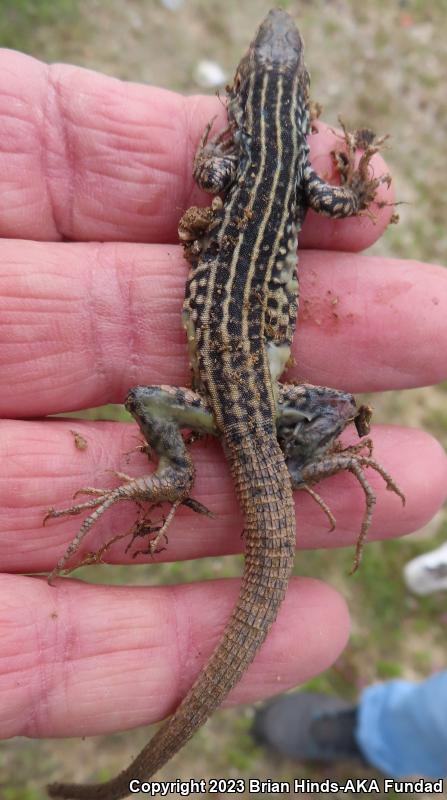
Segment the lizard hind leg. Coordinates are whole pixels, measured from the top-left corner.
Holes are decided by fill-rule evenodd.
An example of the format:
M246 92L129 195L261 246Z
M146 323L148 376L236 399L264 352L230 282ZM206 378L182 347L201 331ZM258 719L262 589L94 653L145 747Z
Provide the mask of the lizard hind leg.
M309 464L305 465L300 472L299 481L295 483L292 476L292 484L294 489L308 489L309 486L341 471L349 471L356 477L365 494L365 510L360 530L357 539L353 564L350 574L354 573L360 565L364 544L371 525L373 512L376 501L376 496L364 473L364 468L369 467L379 474L385 482L387 489L397 495L405 506L405 496L388 472L370 455L362 455L357 445L341 449L335 447L333 451ZM368 449L370 443L365 445Z
M199 513L210 513L204 506L190 497L195 475L194 467L181 433L181 428L189 428L198 433L213 433L213 418L205 408L201 398L190 390L173 387L136 387L129 392L126 401L126 407L135 418L151 450L158 458L157 469L151 474L135 478L118 473L124 482L114 489L83 488L75 494L88 494L92 498L62 510L50 509L44 519L44 524L48 519L81 514L85 511L90 511L73 539L49 576L49 582L64 570L95 523L113 505L122 500L133 501L138 504L150 503L151 507L164 502L172 502L172 507L162 524L154 527L137 521L131 532L136 529L139 536L143 530L149 536L156 534L149 542L148 552L155 553L178 507L183 504ZM104 552L113 542L122 537L116 535L109 543L101 547L100 553ZM83 563L92 563L99 559L89 554Z
M335 520L328 506L312 486L325 478L343 471L349 471L356 477L365 494L365 510L356 545L352 573L359 567L364 545L372 520L373 509L376 502L376 496L364 473L365 468L370 468L382 477L388 490L396 494L405 505L405 496L388 472L372 457L373 444L370 438L363 439L359 444L343 447L338 440L339 435L350 423L354 423L361 437L369 431L370 409L364 406L358 408L352 395L333 389L305 384L299 385L279 384L278 392L277 436L286 460L293 488L307 491L315 500L329 519L331 530L335 527Z

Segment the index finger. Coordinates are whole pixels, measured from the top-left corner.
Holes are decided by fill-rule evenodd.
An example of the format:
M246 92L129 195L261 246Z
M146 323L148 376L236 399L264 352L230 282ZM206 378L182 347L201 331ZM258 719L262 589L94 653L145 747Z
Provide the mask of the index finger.
M193 156L205 126L214 115L217 130L225 125L226 114L223 102L214 97L185 97L162 89L124 82L92 71L68 65L46 65L29 56L4 49L0 53L0 122L2 133L0 160L0 236L55 241L63 238L80 241L176 242L178 219L187 206L209 204L210 200L194 184L192 176ZM379 237L389 221L392 208L385 206L378 210L377 225L365 217L337 222L309 217L303 239L305 246L343 250L360 250L370 245ZM318 134L311 137L315 168L326 180L332 177L330 150L341 144L335 133L320 124ZM371 166L377 176L387 170L380 156L376 156ZM386 203L392 199L392 190L381 186L379 199Z

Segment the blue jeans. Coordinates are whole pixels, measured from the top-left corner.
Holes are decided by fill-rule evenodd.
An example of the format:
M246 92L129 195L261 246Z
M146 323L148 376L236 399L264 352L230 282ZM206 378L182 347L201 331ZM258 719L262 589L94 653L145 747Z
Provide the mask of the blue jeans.
M447 669L419 683L412 683L402 680L393 680L367 688L360 696L358 707L358 726L356 732L357 742L366 760L385 773L396 778L417 775L438 780L447 776Z

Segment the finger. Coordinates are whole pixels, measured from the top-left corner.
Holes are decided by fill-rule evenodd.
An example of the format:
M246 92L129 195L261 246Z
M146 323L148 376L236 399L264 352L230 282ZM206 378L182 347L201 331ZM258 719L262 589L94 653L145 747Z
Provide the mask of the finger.
M51 570L76 534L85 515L49 520L43 528L43 518L50 507L67 508L73 504L73 494L84 486L111 487L120 483L111 469L140 476L152 471L145 456L134 451L140 441L136 427L124 424L58 420L41 422L3 422L0 426L0 547L3 571L31 572ZM438 443L429 435L417 430L379 427L373 431L375 457L393 477L406 496L405 508L394 493L387 491L381 477L368 468L366 475L377 497L369 539L399 536L420 528L435 514L445 500L447 488L447 457ZM244 546L241 536L243 525L228 468L217 443L210 439L193 447L192 454L197 474L192 496L212 511L213 519L183 508L178 511L168 531L165 549L156 556L157 561L173 561L241 552ZM357 540L365 510L365 496L354 475L343 473L324 481L317 488L336 518L336 529L330 532L327 519L312 497L295 492L297 519L297 543L299 548L334 547L354 544ZM112 563L150 562L148 555L133 558L133 552L147 548L146 539L138 539L125 554L139 512L134 503L122 501L106 512L91 529L74 561L78 564L83 554L96 551L116 536L128 534L104 553L103 560ZM84 438L85 449L77 449L73 430ZM154 524L161 518L161 511L155 510L148 515Z
M360 255L312 251L304 253L301 274L301 301L297 331L293 346L297 365L292 377L354 392L409 388L437 383L447 379L447 359L441 356L447 350L447 272L444 267L406 260L373 258Z
M210 200L194 186L192 176L193 157L206 124L216 115L216 130L226 125L223 103L216 98L196 97L187 98L161 89L124 82L91 71L68 65L49 66L21 53L3 50L0 54L0 122L2 133L0 174L3 185L0 195L0 236L44 240L72 239L77 240L160 242L177 242L178 220L185 208L194 203L209 204ZM329 220L313 221L306 246L324 246L357 250L374 243L388 222L391 209L379 208L377 225L366 218L342 224L335 229ZM325 177L333 174L330 151L336 141L333 134L321 125L321 133L312 137L312 148L316 148L316 165ZM376 156L370 167L376 175L386 171L381 156ZM378 198L385 202L393 200L393 191L382 187Z
M179 248L120 244L48 244L7 241L0 243L0 318L2 322L2 352L0 407L2 416L35 416L123 401L130 386L144 383L181 385L190 382L185 332L180 324L186 267ZM300 318L293 346L296 364L288 377L357 392L409 387L437 382L447 377L447 361L440 355L447 350L447 271L439 267L395 260L310 251L302 254Z
M7 610L0 621L2 645L2 668L0 680L0 735L4 738L16 735L37 737L91 735L134 727L163 718L174 710L208 659L219 639L237 598L238 580L225 580L172 587L143 588L92 586L71 581L61 581L54 588L39 580L5 575L0 578L0 607ZM330 666L345 645L348 633L348 615L344 602L335 590L317 581L292 579L284 603L266 644L230 695L227 705L253 701L289 688Z

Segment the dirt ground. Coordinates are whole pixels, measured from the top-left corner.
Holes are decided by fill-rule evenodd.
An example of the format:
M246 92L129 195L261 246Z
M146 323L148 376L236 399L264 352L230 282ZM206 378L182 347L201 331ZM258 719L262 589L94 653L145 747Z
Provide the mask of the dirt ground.
M281 4L297 19L306 43L306 62L312 75L312 96L324 105L324 120L336 126L338 113L353 127L367 125L392 135L386 159L396 180L400 219L371 250L372 254L444 263L447 244L445 170L447 155L445 77L447 73L447 6L444 0L359 3L354 0L300 0ZM3 44L25 50L42 60L72 62L128 80L150 83L187 93L203 92L195 78L200 60L213 60L230 77L256 26L271 5L263 0L208 0L186 0L171 11L159 0L61 0L57 14L51 1L31 3L0 2L4 23ZM445 595L421 599L409 596L401 582L401 565L412 556L441 542L447 535L447 520L444 512L423 532L404 542L378 543L369 547L360 579L350 583L346 577L351 555L311 553L300 573L326 576L349 598L354 620L354 633L349 646L332 670L312 683L312 687L339 693L352 700L365 682L403 675L419 679L446 665L447 617ZM44 800L43 786L48 780L76 774L78 780L109 777L125 765L148 738L148 729L91 740L32 742L18 740L2 745L0 757L0 794L7 800ZM253 709L219 712L159 777L216 776L291 780L295 777L319 778L376 775L373 771L341 765L336 771L271 761L252 744L248 731ZM373 397L376 419L403 425L418 425L433 433L447 446L447 384ZM172 565L163 565L156 574L159 581L190 580L214 574L220 567L211 558L199 566L183 565L172 572ZM146 568L137 568L131 578L128 572L110 570L98 580L144 581ZM228 559L224 574L238 574L240 561Z

